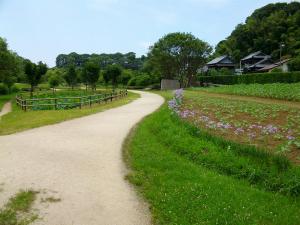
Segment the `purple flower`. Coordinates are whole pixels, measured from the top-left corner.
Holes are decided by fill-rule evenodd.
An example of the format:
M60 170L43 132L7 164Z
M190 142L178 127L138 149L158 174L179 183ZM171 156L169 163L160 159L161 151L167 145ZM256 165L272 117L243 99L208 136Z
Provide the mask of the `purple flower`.
M278 128L276 126L270 125L266 125L268 126L263 127L262 133L265 134L269 135L270 134L274 134L278 132Z
M234 133L237 135L238 135L242 133L244 133L244 129L242 128L237 128Z
M291 140L295 140L295 137L289 135L285 137L287 138L287 139L291 141Z

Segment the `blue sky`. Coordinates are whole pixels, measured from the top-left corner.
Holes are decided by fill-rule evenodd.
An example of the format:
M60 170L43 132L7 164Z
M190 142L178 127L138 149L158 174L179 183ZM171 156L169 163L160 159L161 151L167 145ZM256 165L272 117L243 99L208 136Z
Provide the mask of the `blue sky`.
M109 53L120 52L125 53L131 51L136 52L138 56L147 53L148 47L165 34L172 32L189 32L215 46L219 41L227 37L238 23L242 23L256 8L278 1L266 0L0 0L0 36L6 38L10 48L22 56L36 62L41 60L54 67L56 56L61 53L69 53L74 51L80 53Z

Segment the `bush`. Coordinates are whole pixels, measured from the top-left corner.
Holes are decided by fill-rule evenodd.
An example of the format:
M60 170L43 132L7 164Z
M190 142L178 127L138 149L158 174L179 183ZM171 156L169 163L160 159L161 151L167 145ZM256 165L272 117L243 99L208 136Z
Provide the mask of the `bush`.
M240 75L218 76L200 76L198 80L202 83L226 84L230 85L231 84L246 84L257 83L261 84L272 83L293 83L300 82L300 72L292 72L288 73L262 73L248 74Z
M9 93L9 90L7 86L3 84L0 84L0 95L5 95Z
M293 71L300 71L300 56L297 57L291 60L288 64L290 70Z
M14 84L11 88L10 92L12 93L16 93L20 91L20 89L15 85Z

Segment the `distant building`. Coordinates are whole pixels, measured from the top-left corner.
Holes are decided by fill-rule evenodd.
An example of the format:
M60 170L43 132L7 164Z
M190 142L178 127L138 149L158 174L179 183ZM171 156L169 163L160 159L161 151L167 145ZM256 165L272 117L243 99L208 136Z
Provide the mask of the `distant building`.
M207 72L210 69L218 69L216 70L223 68L232 69L232 71L235 67L235 65L234 63L227 54L222 56L218 57L207 63L206 66L205 65Z
M289 63L290 59L286 59L281 61L280 61L276 63L268 65L258 70L258 72L270 72L274 69L279 68L281 68L282 72L289 72L288 61Z
M243 67L243 71L246 72L256 72L272 64L274 64L274 62L271 58L271 56L267 55L260 51L259 51L252 53L240 60Z

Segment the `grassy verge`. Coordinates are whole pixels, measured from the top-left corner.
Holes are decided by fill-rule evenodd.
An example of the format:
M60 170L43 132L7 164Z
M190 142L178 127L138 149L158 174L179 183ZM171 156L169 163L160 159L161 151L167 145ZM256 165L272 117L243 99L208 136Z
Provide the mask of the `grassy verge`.
M278 99L296 101L300 101L300 83L287 84L283 83L276 83L272 84L250 84L230 85L226 85L221 87L207 88L200 89L208 92L226 94L241 95L248 96L261 97Z
M126 160L132 170L128 178L138 189L150 204L155 224L178 224L182 225L193 224L300 224L300 206L299 197L293 197L280 194L293 195L293 191L299 191L299 170L289 164L286 159L260 152L255 149L232 143L209 135L172 116L168 108L164 105L160 110L146 118L132 133L124 145ZM282 191L278 182L283 182L286 187Z
M122 98L106 104L95 105L91 107L87 107L82 109L58 110L56 111L52 110L38 111L32 111L24 112L13 103L13 112L3 116L0 121L0 135L5 135L10 134L21 131L46 125L52 124L88 115L99 112L126 104L138 98L140 95L133 93L129 92L127 97Z
M4 104L12 99L14 99L12 98L16 95L15 94L12 94L8 95L0 95L0 112Z
M0 224L3 225L25 225L29 224L34 221L38 218L37 215L32 213L31 210L33 204L36 198L36 192L32 191L20 191L16 196L12 197L5 206L1 209L0 210Z

